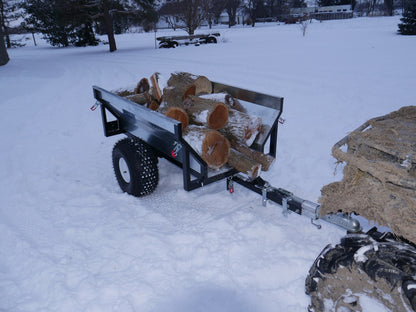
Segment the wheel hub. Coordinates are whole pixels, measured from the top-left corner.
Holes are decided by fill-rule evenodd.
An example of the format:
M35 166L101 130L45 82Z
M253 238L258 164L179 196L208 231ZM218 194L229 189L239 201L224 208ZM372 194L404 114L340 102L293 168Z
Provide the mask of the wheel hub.
M121 175L123 179L126 183L130 183L131 178L129 168L126 161L122 156L119 160L119 167Z

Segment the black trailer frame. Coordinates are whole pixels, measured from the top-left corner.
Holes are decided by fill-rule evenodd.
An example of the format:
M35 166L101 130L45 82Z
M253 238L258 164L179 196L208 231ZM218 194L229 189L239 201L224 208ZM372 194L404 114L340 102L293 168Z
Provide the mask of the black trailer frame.
M183 172L183 187L187 192L226 178L228 190L233 191L235 182L261 195L263 205L270 200L282 206L284 214L292 212L310 217L312 223L319 228L321 227L313 221L319 219L332 223L354 233L361 231L360 223L346 214L340 213L319 217L320 204L303 199L284 189L272 187L269 183L261 178L251 179L241 174L234 168L228 167L218 170L212 170L196 151L186 142L182 135L182 124L179 122L99 87L93 86L94 96L100 106L104 133L106 137L122 134L132 138L140 139L150 146L156 153L158 157L162 157L181 168ZM220 83L212 82L213 93L225 92L245 103L245 107L250 112L266 111L262 131L250 147L255 150L276 157L278 126L283 109L283 97L273 96Z
M234 175L239 172L235 169L230 167L220 170L209 169L206 163L182 137L182 127L181 123L130 101L104 89L94 86L94 96L100 104L104 133L106 137L124 133L132 138L137 137L144 141L156 151L159 157L163 157L183 169L183 183L185 191L189 191ZM283 111L283 98L268 95L214 82L211 82L215 93L225 92L238 99L257 106L261 106L272 111L274 115L262 136L253 143L252 148L263 153L267 143L269 149L267 153L275 158L277 145L278 121ZM111 116L116 117L110 121Z

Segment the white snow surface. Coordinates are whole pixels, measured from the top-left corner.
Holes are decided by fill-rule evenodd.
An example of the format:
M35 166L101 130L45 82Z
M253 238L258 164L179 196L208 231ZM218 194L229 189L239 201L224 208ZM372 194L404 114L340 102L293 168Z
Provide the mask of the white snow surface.
M154 194L139 199L121 192L115 178L111 162L112 147L122 136L104 138L100 113L89 109L95 102L92 92L93 84L111 90L134 85L143 77L159 72L166 76L175 71L185 71L206 76L213 80L285 98L283 116L287 121L279 127L277 160L270 171L261 175L274 186L284 188L305 199L317 201L322 186L342 178L342 167L334 175L335 161L330 154L332 145L368 119L385 114L406 105L415 105L416 43L415 37L396 35L399 17L380 17L311 23L304 38L298 25L257 24L254 28L220 28L222 41L216 44L155 50L154 33L125 34L116 37L118 50L110 54L106 45L82 48L54 48L38 38L38 47L29 40L26 47L9 50L10 62L0 68L0 139L0 311L91 311L192 312L233 311L237 312L306 311L310 299L304 292L305 279L312 263L326 245L337 243L346 231L324 222L320 231L307 218L293 214L284 217L279 206L273 204L263 207L259 196L237 184L233 194L227 193L224 180L190 192L183 191L182 170L165 160L159 160L160 183ZM378 306L367 311L381 311Z

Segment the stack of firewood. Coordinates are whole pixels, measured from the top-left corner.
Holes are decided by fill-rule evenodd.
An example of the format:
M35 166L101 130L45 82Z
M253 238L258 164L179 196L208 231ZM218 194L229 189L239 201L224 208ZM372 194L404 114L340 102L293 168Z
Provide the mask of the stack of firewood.
M119 92L119 94L134 102L159 112L182 123L183 137L190 145L204 160L210 168L218 169L227 163L238 170L252 178L258 177L261 171L267 171L274 161L272 156L258 152L250 148L262 127L262 121L260 117L249 115L239 101L228 94L222 93L213 93L211 80L204 76L198 76L183 72L171 74L164 87L160 81L157 72L150 77L150 81L146 78L141 79L132 93L128 91Z

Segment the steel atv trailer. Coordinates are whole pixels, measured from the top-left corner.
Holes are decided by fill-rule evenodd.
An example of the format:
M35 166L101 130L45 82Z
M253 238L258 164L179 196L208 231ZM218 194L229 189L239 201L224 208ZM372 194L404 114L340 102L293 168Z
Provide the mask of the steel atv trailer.
M93 90L94 96L101 109L102 122L105 137L121 134L125 134L129 139L118 141L113 150L113 164L117 179L123 191L136 196L141 196L149 194L155 190L158 180L157 158L163 157L183 170L183 186L186 192L223 179L227 180L227 189L233 191L235 182L261 195L263 205L270 200L282 206L284 214L292 212L310 217L312 223L320 229L320 225L314 223L319 217L320 204L303 199L284 189L272 187L268 182L259 177L255 179L250 179L232 167L224 167L219 170L211 170L206 163L184 139L182 135L182 123L137 104L94 85ZM212 81L213 93L225 92L242 101L248 112L262 117L264 127L250 148L265 154L266 147L269 155L276 157L278 125L283 108L283 98L255 92ZM337 213L319 218L353 232L358 232L362 230L358 221L346 214Z
M192 44L196 45L213 43L217 43L217 39L220 35L220 33L211 33L209 34L184 35L182 36L165 36L156 38L159 42L159 48L174 48L180 45L188 45Z

